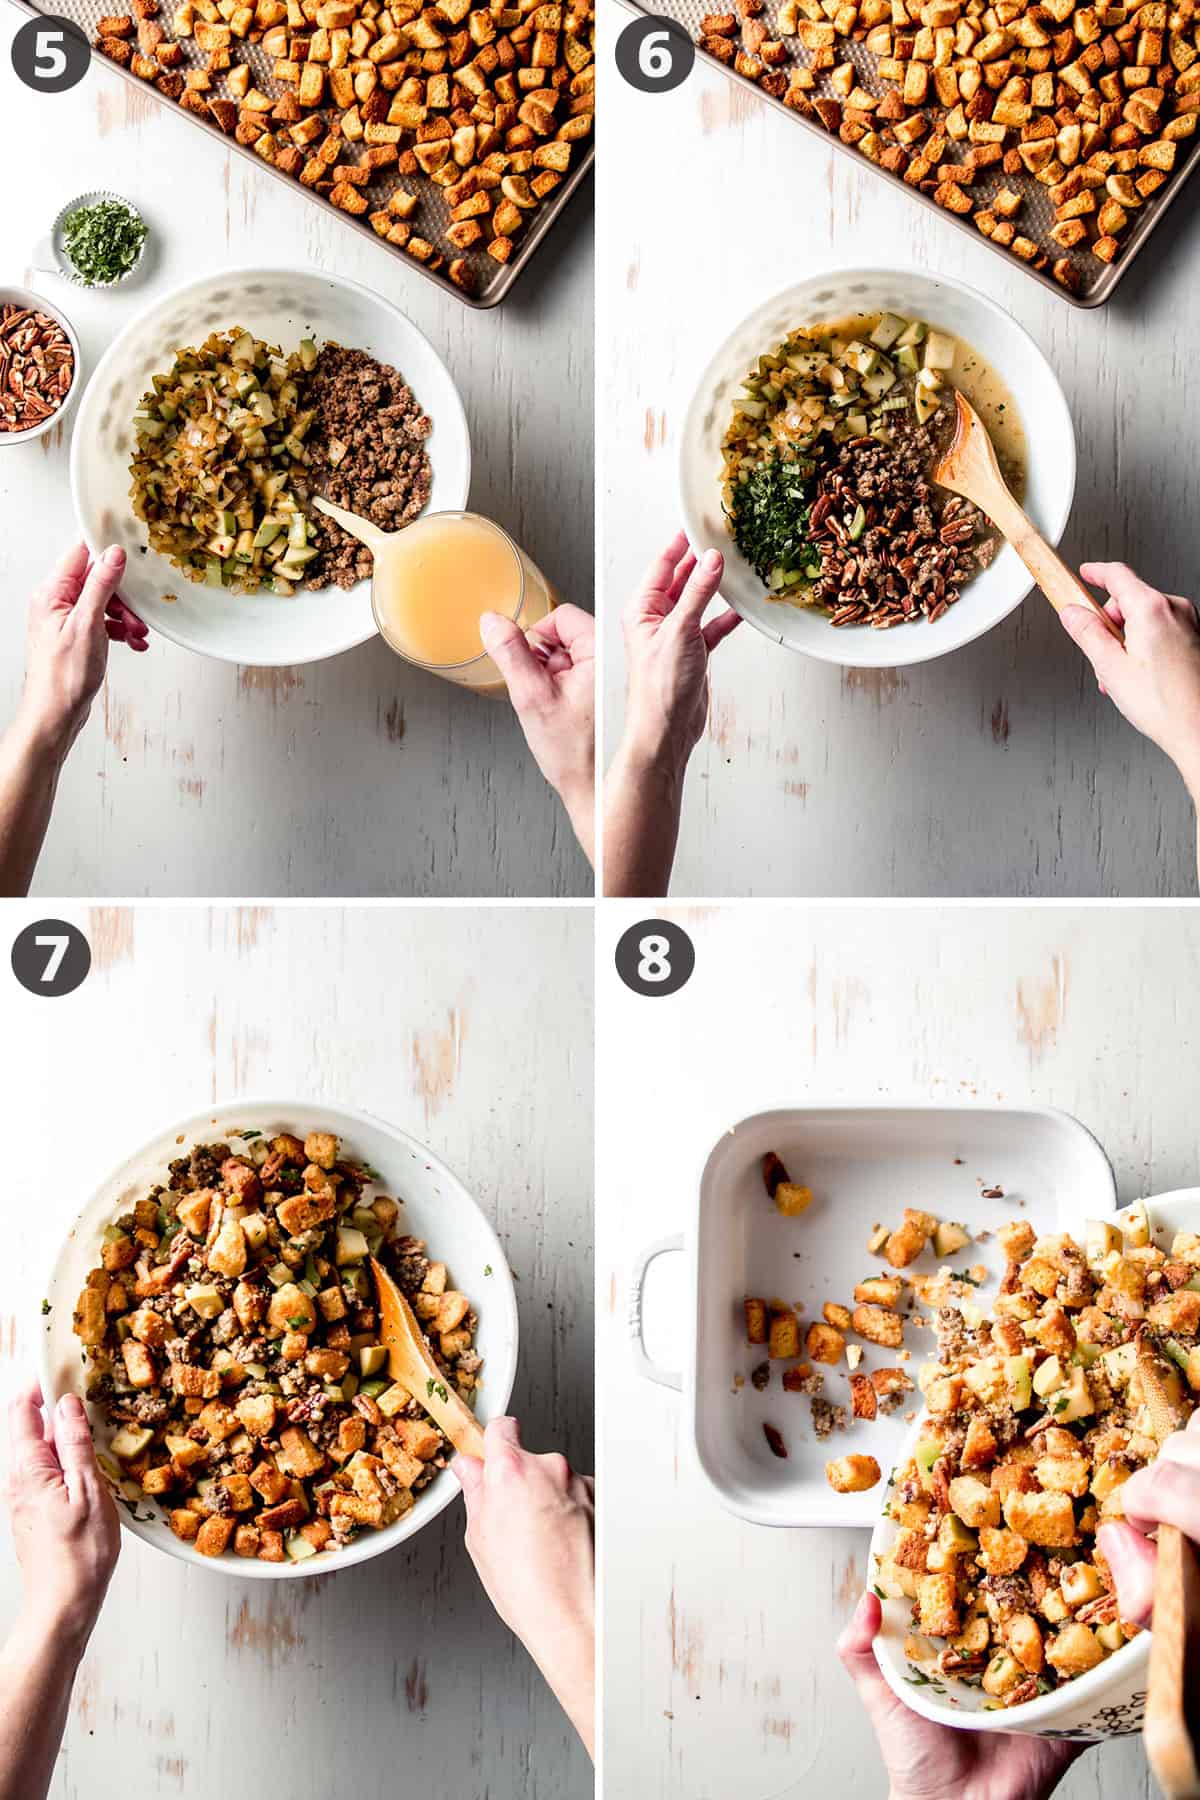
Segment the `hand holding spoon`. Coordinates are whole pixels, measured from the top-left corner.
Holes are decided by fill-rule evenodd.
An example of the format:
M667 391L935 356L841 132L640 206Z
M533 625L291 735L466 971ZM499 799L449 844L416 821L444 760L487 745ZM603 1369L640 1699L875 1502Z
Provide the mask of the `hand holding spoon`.
M1001 473L991 439L980 416L960 392L956 392L956 427L953 442L932 473L934 482L970 500L992 520L1015 551L1057 613L1071 605L1082 605L1093 611L1113 637L1123 644L1123 633L1100 604L1034 526L1008 488Z

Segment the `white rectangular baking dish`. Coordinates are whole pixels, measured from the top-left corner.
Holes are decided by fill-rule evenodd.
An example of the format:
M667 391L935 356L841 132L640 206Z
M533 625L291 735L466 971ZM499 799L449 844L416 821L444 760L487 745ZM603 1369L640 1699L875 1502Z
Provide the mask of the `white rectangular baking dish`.
M642 1375L684 1392L694 1454L723 1505L748 1520L770 1526L873 1526L884 1501L886 1481L921 1395L915 1391L894 1415L853 1423L822 1443L814 1436L807 1397L783 1391L778 1362L765 1392L755 1391L748 1377L766 1352L746 1344L742 1302L749 1293L800 1305L803 1330L829 1299L852 1305L853 1285L887 1266L866 1249L873 1224L897 1225L906 1206L991 1233L1013 1217L1027 1216L1038 1230L1080 1231L1085 1220L1114 1210L1117 1192L1112 1167L1097 1140L1076 1119L1055 1110L961 1103L882 1106L815 1105L758 1112L730 1128L710 1150L699 1177L694 1225L689 1233L650 1245L636 1261L631 1288L630 1325L635 1358ZM686 1371L676 1373L653 1362L645 1347L643 1307L647 1272L658 1256L685 1251L689 1262ZM813 1205L800 1217L782 1218L766 1193L759 1164L768 1149L779 1153L793 1180L813 1188ZM863 1494L839 1495L828 1486L824 1466L828 1458L852 1452L870 1453L882 1467L881 1484ZM901 1364L912 1379L933 1350L932 1334L907 1326L907 1363L894 1352L866 1345L862 1369ZM956 1272L981 1262L997 1277L1003 1263L993 1237L948 1259ZM848 1369L845 1363L825 1371L825 1398L849 1406ZM790 1452L786 1461L771 1454L763 1423L779 1429ZM933 1274L939 1262L929 1248L911 1268ZM994 1278L979 1290L982 1304L996 1291Z

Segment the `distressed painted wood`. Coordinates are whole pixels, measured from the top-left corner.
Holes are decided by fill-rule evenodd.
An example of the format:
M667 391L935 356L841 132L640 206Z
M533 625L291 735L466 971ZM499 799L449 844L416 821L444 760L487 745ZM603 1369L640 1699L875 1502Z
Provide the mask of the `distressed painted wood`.
M868 1727L832 1649L867 1575L865 1532L755 1528L723 1510L692 1459L681 1397L634 1374L626 1321L630 1261L645 1243L692 1227L699 1167L723 1127L762 1107L816 1099L854 1102L968 1099L1061 1106L1098 1134L1115 1167L1121 1201L1196 1183L1200 1146L1191 1075L1200 1038L1200 920L1188 909L811 906L678 910L697 947L696 974L675 999L648 1003L602 972L598 1000L598 1360L603 1385L606 1773L609 1792L652 1800L792 1800L816 1793L885 1800L887 1785ZM1139 1740L1090 1750L1059 1790L1064 1800L1150 1799L1153 1789ZM662 1265L646 1311L651 1351L678 1368L687 1316L680 1269ZM603 910L597 967L604 972L621 931L645 913L615 902Z
M581 1468L592 1468L592 1262L591 1255L592 931L587 909L150 909L67 911L90 934L94 971L74 997L50 1002L25 995L10 978L7 1022L24 1047L5 1075L8 1117L23 1124L9 1160L11 1192L28 1200L27 1227L13 1232L0 1281L0 1326L5 1388L31 1365L44 1277L58 1238L95 1181L162 1123L215 1099L274 1089L337 1097L399 1123L447 1159L496 1225L517 1277L523 1351L513 1403L532 1449L560 1448ZM491 1611L464 1550L459 1502L389 1557L299 1583L269 1585L188 1570L127 1535L110 1596L79 1677L52 1800L84 1800L121 1791L145 1800L261 1792L317 1800L345 1791L368 1800L588 1800L591 1766L532 1663ZM17 1578L6 1533L0 1558L0 1614L6 1626L17 1604ZM38 916L35 907L6 908L9 933Z
M113 656L106 693L70 761L38 878L39 891L74 896L558 895L591 893L591 875L506 706L486 703L403 664L378 640L324 664L270 671L211 663L156 638L147 657ZM24 278L62 305L79 332L89 372L114 332L157 295L214 266L301 263L337 271L385 293L428 335L458 382L471 426L474 457L472 504L510 528L567 598L592 604L592 271L590 199L574 202L501 309L475 313L191 125L178 111L137 91L98 59L79 88L58 98L35 98L12 74L8 47L23 15L8 7L0 19L0 91L7 128L38 148L36 178L13 184L4 201L4 237L16 281L58 209L86 187L109 186L138 203L155 233L144 272L113 294L85 294L46 274ZM74 534L66 428L32 444L0 450L0 523L9 626L0 666L0 716L8 717L21 685L24 637L18 625L26 594Z
M1196 197L1185 197L1104 310L1082 313L810 133L702 61L673 94L641 97L615 76L610 80L598 281L607 357L621 373L602 393L607 737L611 753L624 709L618 613L646 564L677 527L678 432L706 360L740 317L815 267L911 266L961 279L999 301L1027 328L1057 369L1075 420L1080 457L1075 510L1062 550L1068 561L1122 559L1167 590L1197 593L1200 538L1190 444L1200 396L1195 354L1200 298L1190 271L1200 244ZM708 734L693 759L674 883L678 895L1173 895L1195 891L1192 814L1175 771L1112 710L1043 599L1033 594L1019 612L978 643L930 664L901 671L839 670L773 646L745 626L717 655ZM629 16L611 2L605 10L610 37Z

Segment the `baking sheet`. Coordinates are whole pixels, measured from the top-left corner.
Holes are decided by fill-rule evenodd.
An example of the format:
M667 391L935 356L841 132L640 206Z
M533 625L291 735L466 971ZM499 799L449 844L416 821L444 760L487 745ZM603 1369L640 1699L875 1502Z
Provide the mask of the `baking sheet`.
M216 138L226 150L245 158L385 250L392 251L398 264L419 274L466 305L483 311L503 301L561 213L592 170L595 142L589 138L586 153L539 210L509 263L500 265L481 248L465 254L477 284L475 293L469 295L443 272L433 271L399 246L387 244L366 221L344 211L260 158L250 146L243 146L214 123L184 109L149 83L92 49L93 59L198 128ZM49 0L38 6L30 0L12 0L28 16L49 15L66 18L79 25L92 45L100 17L128 9L109 0ZM421 198L419 217L439 250L442 230L450 218L444 191L423 174L405 178L405 185ZM251 66L253 81L268 93L278 90L271 77L272 61L258 45L242 40L243 59ZM182 40L185 51L185 66L191 66L191 40ZM374 198L374 188L362 190Z
M854 1308L853 1287L871 1274L893 1273L882 1257L869 1253L866 1242L875 1223L897 1227L907 1206L962 1223L975 1241L942 1261L957 1273L983 1263L990 1277L977 1291L979 1305L989 1308L1005 1263L993 1234L1004 1223L1027 1218L1038 1231L1082 1232L1084 1221L1113 1211L1117 1197L1111 1168L1099 1144L1075 1119L1051 1110L967 1105L794 1108L753 1115L722 1136L703 1172L693 1250L696 1308L694 1377L690 1395L696 1448L704 1471L725 1506L756 1523L779 1526L873 1526L886 1498L886 1482L923 1401L915 1385L921 1364L935 1357L934 1333L908 1323L900 1352L846 1336L864 1347L860 1371L900 1366L915 1384L897 1411L816 1439L808 1397L782 1390L783 1362L773 1362L767 1390L755 1391L750 1371L765 1360L765 1347L746 1343L742 1300L750 1294L799 1306L801 1337L829 1300ZM785 1219L766 1197L760 1159L769 1148L779 1153L793 1181L812 1187L814 1202L804 1214ZM828 1486L824 1470L827 1459L858 1453L874 1455L883 1473L879 1485L863 1493L839 1495ZM835 1367L812 1364L824 1374L824 1398L849 1410L849 1372L845 1358ZM779 1430L789 1451L787 1461L774 1457L765 1439L764 1422ZM935 1274L941 1264L930 1246L904 1273Z
M1085 309L1103 305L1111 296L1200 161L1200 132L1184 148L1176 169L1158 195L1143 203L1134 226L1124 235L1122 252L1114 264L1105 264L1085 246L1067 253L1053 247L1055 261L1065 253L1080 275L1080 290L1072 294L1047 271L1041 272L984 236L969 216L965 218L946 210L929 195L875 164L818 123L788 107L702 49L697 42L701 18L712 9L708 0L654 0L647 6L636 0L621 0L629 11L675 19L686 29L698 56L833 148L949 222L1072 305ZM1002 185L1021 193L1025 200L1021 219L1038 227L1038 240L1056 219L1047 188L1028 175L1005 176L998 165L984 174L970 191L978 211ZM879 60L862 43L838 39L838 56L853 63L866 90L880 96L896 85L879 79L875 71ZM833 95L828 71L821 73L812 92L816 96ZM780 0L769 0L762 17L773 26Z

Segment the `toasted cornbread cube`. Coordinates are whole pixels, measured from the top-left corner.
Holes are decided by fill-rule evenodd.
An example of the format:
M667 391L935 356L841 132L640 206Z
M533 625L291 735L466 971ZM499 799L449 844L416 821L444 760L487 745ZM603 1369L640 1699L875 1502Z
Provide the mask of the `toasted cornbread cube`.
M276 1400L271 1393L242 1398L234 1408L238 1421L251 1437L265 1437L271 1434L275 1422Z
M1015 1573L1023 1564L1029 1548L1028 1541L1017 1532L1005 1529L995 1529L984 1526L979 1531L980 1560L989 1575L1001 1576Z
M901 1278L897 1276L880 1276L870 1278L856 1285L853 1295L855 1303L895 1308L902 1294L903 1286Z
M808 1187L785 1181L778 1184L774 1196L777 1209L784 1216L799 1216L812 1204L813 1196L812 1190Z
M147 1389L156 1383L156 1371L152 1356L144 1344L132 1337L127 1337L121 1345L122 1356L128 1381L135 1389Z
M838 1493L849 1493L865 1491L875 1486L881 1478L880 1466L872 1455L852 1454L826 1462L825 1470L828 1483Z
M1066 1456L1048 1455L1040 1459L1035 1466L1036 1475L1043 1488L1049 1492L1062 1493L1078 1498L1088 1493L1091 1480L1091 1468L1087 1457L1079 1452Z
M857 1333L871 1342L890 1348L898 1348L903 1344L904 1326L901 1316L887 1308L875 1305L858 1305L852 1315L852 1326Z
M747 1297L744 1301L744 1308L747 1342L753 1345L765 1344L768 1340L768 1321L766 1300L756 1297Z
M974 1476L964 1475L952 1479L949 1484L949 1501L952 1510L969 1529L975 1530L984 1526L995 1528L1000 1525L1001 1511L1000 1497L985 1482Z
M1025 1220L1017 1220L1003 1225L997 1230L996 1238L1007 1260L1014 1262L1022 1262L1030 1254L1036 1241L1036 1235L1032 1226Z
M794 1312L789 1311L777 1312L771 1317L768 1338L770 1358L782 1360L797 1357L800 1352L800 1334L798 1321Z
M876 1418L878 1406L875 1388L866 1374L854 1374L850 1378L852 1417L870 1420Z
M1093 1631L1085 1624L1074 1622L1066 1625L1045 1647L1046 1658L1062 1677L1071 1678L1084 1673L1103 1660L1104 1652Z
M213 1557L222 1555L228 1545L234 1529L234 1520L216 1514L204 1519L195 1537L196 1548L203 1555Z
M324 1453L311 1439L305 1431L298 1427L289 1427L280 1433L280 1448L277 1454L277 1464L284 1474L299 1479L315 1474L325 1465Z
M960 1615L957 1601L955 1577L951 1574L937 1573L923 1575L917 1582L918 1630L930 1636L953 1636L960 1628Z
M103 1342L107 1327L105 1294L96 1289L88 1287L81 1292L73 1317L73 1331L86 1345L97 1345Z
M1013 1491L1006 1496L1003 1504L1004 1518L1007 1525L1032 1543L1045 1548L1060 1548L1072 1546L1076 1541L1075 1517L1070 1495L1063 1493L1032 1493Z
M332 1133L314 1132L305 1137L303 1153L309 1163L314 1164L326 1171L332 1169L337 1159L338 1141Z
M901 1226L889 1236L884 1252L885 1260L894 1268L906 1267L920 1255L937 1225L937 1219L931 1214L906 1208Z
M813 1322L808 1328L805 1340L805 1351L813 1361L833 1366L840 1362L845 1346L845 1339L841 1331L830 1325L820 1322ZM790 1354L799 1354L798 1331L796 1350Z
M395 1429L399 1441L410 1454L425 1462L436 1456L443 1447L443 1441L441 1435L433 1424L425 1419L413 1420L405 1419L397 1422Z

